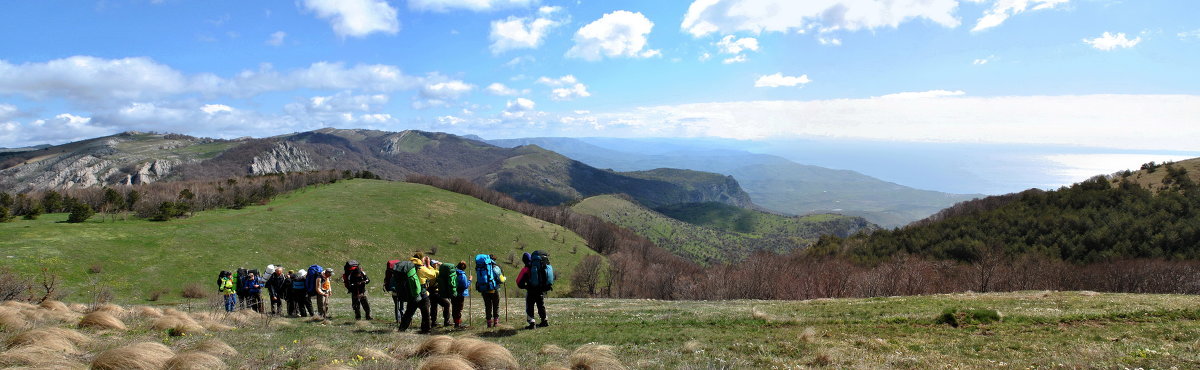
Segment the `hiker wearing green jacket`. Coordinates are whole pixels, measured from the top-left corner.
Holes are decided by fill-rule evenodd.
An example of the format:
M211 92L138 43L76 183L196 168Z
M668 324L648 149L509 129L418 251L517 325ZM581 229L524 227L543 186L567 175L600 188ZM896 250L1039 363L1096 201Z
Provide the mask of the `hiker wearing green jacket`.
M218 287L219 293L223 295L226 312L233 312L237 303L236 293L237 291L236 285L233 280L232 275L229 271L221 271L218 280Z

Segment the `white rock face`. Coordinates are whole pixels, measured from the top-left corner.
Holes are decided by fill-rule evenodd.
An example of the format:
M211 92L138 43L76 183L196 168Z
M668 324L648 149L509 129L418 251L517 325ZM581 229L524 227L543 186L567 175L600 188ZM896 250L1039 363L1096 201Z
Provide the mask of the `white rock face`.
M264 155L254 157L249 169L252 175L261 175L275 173L298 172L308 171L316 169L309 156L301 149L288 142L281 142Z

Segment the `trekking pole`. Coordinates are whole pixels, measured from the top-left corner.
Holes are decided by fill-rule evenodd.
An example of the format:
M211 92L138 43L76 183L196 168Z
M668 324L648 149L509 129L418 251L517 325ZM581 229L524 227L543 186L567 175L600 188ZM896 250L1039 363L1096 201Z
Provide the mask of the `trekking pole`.
M469 295L469 287L466 292L468 295L468 322L473 322L473 296ZM472 281L474 276L473 275L471 279Z
M507 290L506 286L504 286L505 309L505 322L507 323L509 320L509 308Z

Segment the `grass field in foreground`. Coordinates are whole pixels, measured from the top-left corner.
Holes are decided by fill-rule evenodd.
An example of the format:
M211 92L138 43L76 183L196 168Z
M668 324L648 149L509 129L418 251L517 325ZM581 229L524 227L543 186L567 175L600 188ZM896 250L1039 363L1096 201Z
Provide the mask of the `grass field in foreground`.
M579 236L561 227L488 204L471 197L419 184L370 180L350 180L303 189L278 197L265 206L252 206L241 210L223 209L199 212L190 218L159 222L135 219L113 221L107 215L98 215L82 224L63 223L67 214L48 214L35 221L21 220L0 224L0 263L33 277L44 267L62 277L71 296L66 300L89 301L97 288L110 287L120 303L144 303L150 291L167 290L161 299L180 302L180 290L186 283L200 283L214 292L217 272L242 267L264 269L267 264L280 264L295 270L315 264L334 267L339 273L346 259L357 259L376 282L369 289L381 292L386 261L438 248L432 258L448 261L470 260L477 252L497 255L506 274L514 279L520 267L508 264L508 255L547 249L562 280L562 293L569 285L570 270L585 256L595 254ZM100 272L88 272L94 265Z
M474 328L462 331L436 331L454 336L472 335L506 346L524 367L566 363L566 353L546 349L549 344L568 351L590 342L613 346L624 365L635 368L789 368L810 366L887 368L1194 368L1200 365L1200 329L1197 297L1173 295L1097 294L1089 292L1019 292L1008 293L798 301L715 301L709 302L598 299L552 299L547 302L553 326L531 330L481 328L479 300L473 303ZM131 330L123 333L101 332L95 334L109 339L91 349L96 352L132 341L165 342L180 352L201 339L220 338L242 353L226 362L234 368L294 367L311 369L336 362L369 368L413 367L422 360L408 355L427 336L395 333L389 317L390 302L378 296L372 298L377 321L353 323L345 299L334 301L335 321L325 324L290 319L258 320L231 331L212 332L192 337L170 337L130 318ZM1000 323L954 327L934 321L943 309L953 306L996 309L1004 316ZM520 326L521 300L513 299L508 325ZM388 353L384 358L357 358L360 353ZM86 354L79 356L80 363L89 361ZM190 309L208 309L205 303Z

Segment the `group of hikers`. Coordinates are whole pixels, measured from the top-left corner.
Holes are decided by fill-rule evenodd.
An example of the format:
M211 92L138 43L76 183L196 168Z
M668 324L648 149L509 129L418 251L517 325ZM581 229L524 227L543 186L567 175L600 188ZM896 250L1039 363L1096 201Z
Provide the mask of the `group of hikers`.
M460 261L456 264L439 262L417 252L411 258L391 260L387 262L383 289L391 294L394 305L394 315L400 332L408 330L417 311L421 313L419 333L429 333L433 327L438 327L438 310L442 312L442 326L458 329L466 327L462 319L462 312L472 286L482 296L487 328L498 327L501 289L507 280L494 256L487 254L476 254L474 274L468 274L468 261ZM316 317L327 320L331 318L329 300L333 293L331 281L333 270L316 264L300 270L286 270L281 266L267 265L267 276L260 275L257 270L240 268L235 271L221 271L217 281L218 292L223 296L225 310L249 309L265 315L261 292L266 289L270 302L270 314L292 317ZM526 291L525 306L528 330L549 325L544 304L545 295L553 289L554 273L547 254L543 250L522 255L523 267L517 275L517 287ZM371 281L357 260L345 262L341 279L351 299L355 320L373 320L367 295L367 286ZM313 297L316 301L316 312L313 308ZM540 322L535 320L535 309Z

